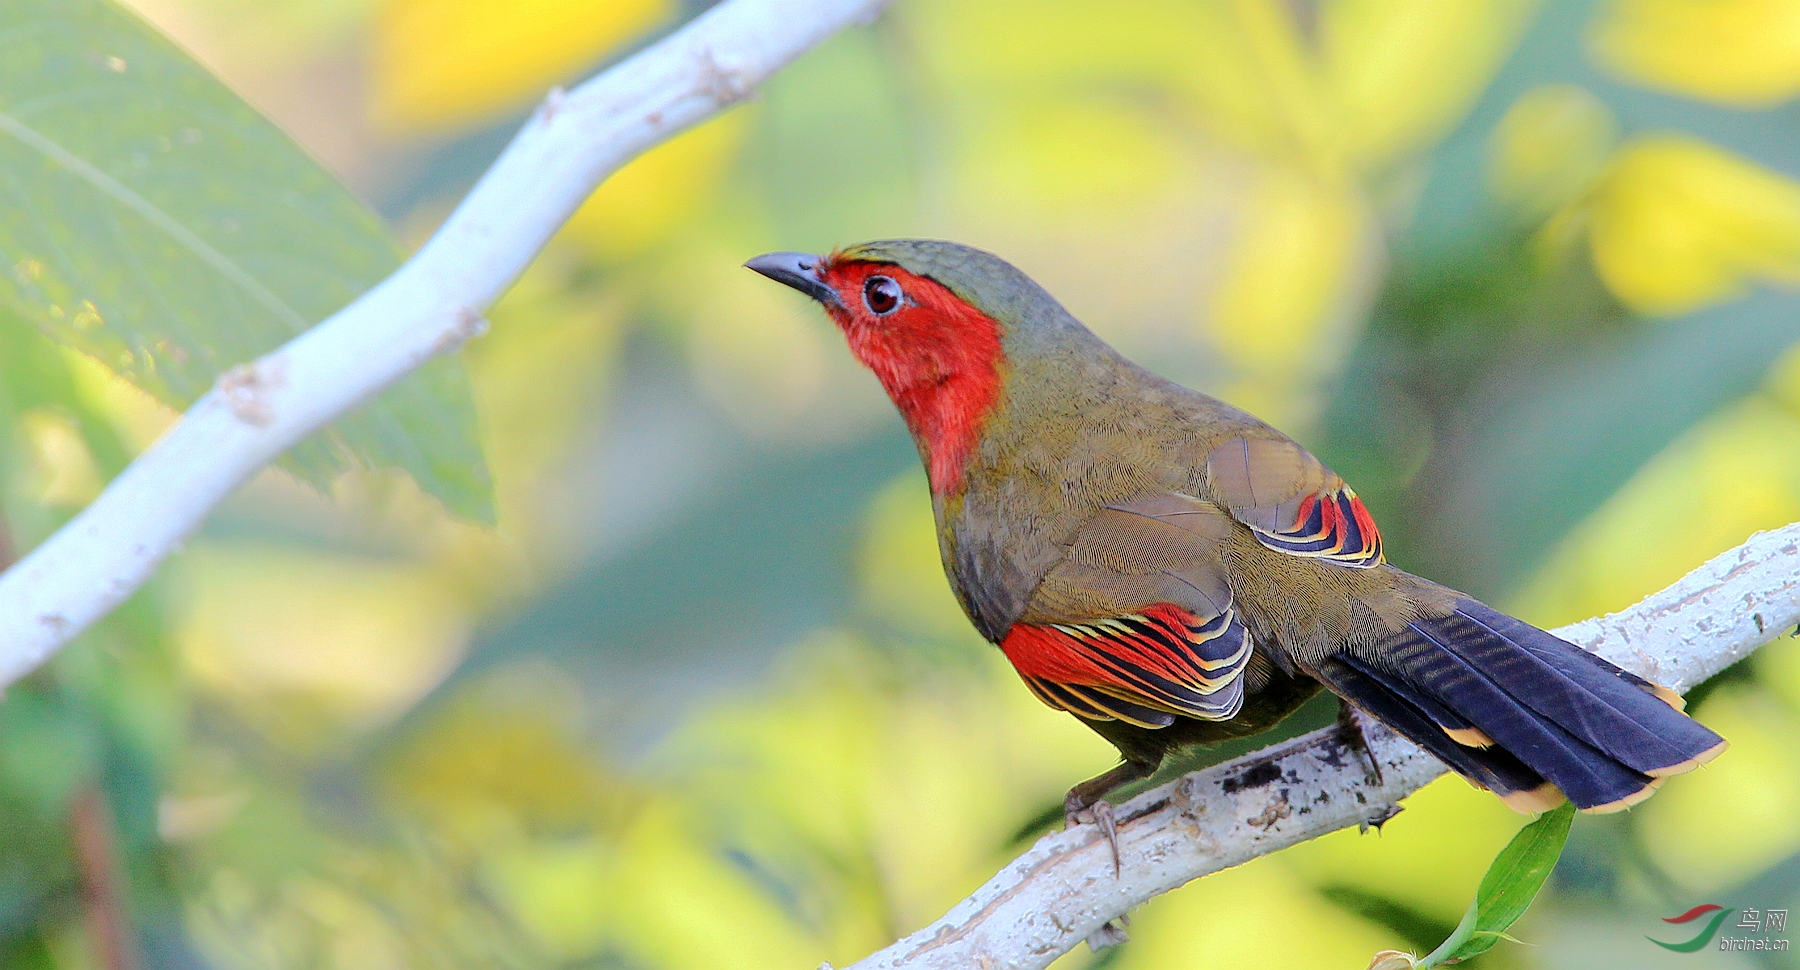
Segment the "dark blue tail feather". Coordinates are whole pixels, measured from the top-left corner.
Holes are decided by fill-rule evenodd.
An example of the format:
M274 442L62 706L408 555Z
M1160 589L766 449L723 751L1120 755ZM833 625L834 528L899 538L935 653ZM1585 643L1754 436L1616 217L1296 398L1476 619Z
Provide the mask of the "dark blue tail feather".
M1661 776L1686 771L1717 754L1725 744L1717 735L1670 706L1667 693L1542 630L1465 597L1446 615L1417 619L1397 635L1368 650L1331 657L1315 671L1333 689L1421 745L1466 777L1495 791L1521 807L1541 807L1555 795L1544 786L1547 781L1582 809L1612 810L1629 806L1649 794Z

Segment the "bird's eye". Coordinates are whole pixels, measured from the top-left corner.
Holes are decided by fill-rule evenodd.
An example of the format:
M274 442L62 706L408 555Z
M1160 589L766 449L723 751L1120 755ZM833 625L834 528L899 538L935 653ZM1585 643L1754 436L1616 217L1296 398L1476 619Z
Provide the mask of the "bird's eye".
M887 276L871 276L866 281L863 288L864 301L870 311L880 317L891 313L900 306L903 295L901 288L897 282Z

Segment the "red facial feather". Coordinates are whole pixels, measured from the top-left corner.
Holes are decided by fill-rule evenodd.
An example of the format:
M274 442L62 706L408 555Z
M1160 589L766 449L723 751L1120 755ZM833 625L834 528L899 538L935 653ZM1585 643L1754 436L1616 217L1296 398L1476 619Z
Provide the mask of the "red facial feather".
M935 494L949 494L961 487L965 462L978 438L981 424L1000 394L1004 357L997 323L934 281L890 264L833 258L820 267L821 278L839 295L843 305L826 307L845 334L853 355L874 372L925 452L931 488ZM884 316L871 312L863 297L864 283L870 276L885 276L897 282L905 295L899 308Z

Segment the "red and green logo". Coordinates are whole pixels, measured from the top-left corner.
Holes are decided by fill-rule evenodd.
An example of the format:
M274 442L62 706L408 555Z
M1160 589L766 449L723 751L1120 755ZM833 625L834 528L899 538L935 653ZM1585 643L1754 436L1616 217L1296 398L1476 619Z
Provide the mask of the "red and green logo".
M1664 922L1675 924L1685 924L1690 923L1709 913L1714 914L1692 939L1679 943L1669 943L1647 937L1652 942L1666 949L1677 952L1695 952L1709 945L1717 933L1722 923L1734 911L1715 904L1704 904L1695 907L1684 913L1674 917L1663 918Z

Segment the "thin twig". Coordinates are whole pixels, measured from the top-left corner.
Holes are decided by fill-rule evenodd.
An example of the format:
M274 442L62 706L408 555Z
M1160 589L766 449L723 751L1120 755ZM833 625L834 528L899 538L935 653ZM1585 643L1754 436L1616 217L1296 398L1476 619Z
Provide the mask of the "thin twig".
M113 816L102 789L97 782L82 788L72 800L69 811L71 838L80 879L90 941L96 964L104 970L137 970L141 964L131 924L127 902L128 896L123 861L118 850Z
M1184 777L1133 799L1115 810L1123 871L1115 877L1110 848L1090 825L1046 836L941 919L847 969L852 970L1034 970L1046 965L1134 906L1194 879L1341 828L1386 818L1399 800L1446 771L1441 763L1379 725L1369 725L1370 748L1382 768L1380 786L1368 785L1364 765L1335 728L1319 731ZM1684 691L1800 625L1800 527L1799 523L1755 536L1630 609L1554 631L1637 673ZM1700 777L1671 783L1705 783Z

